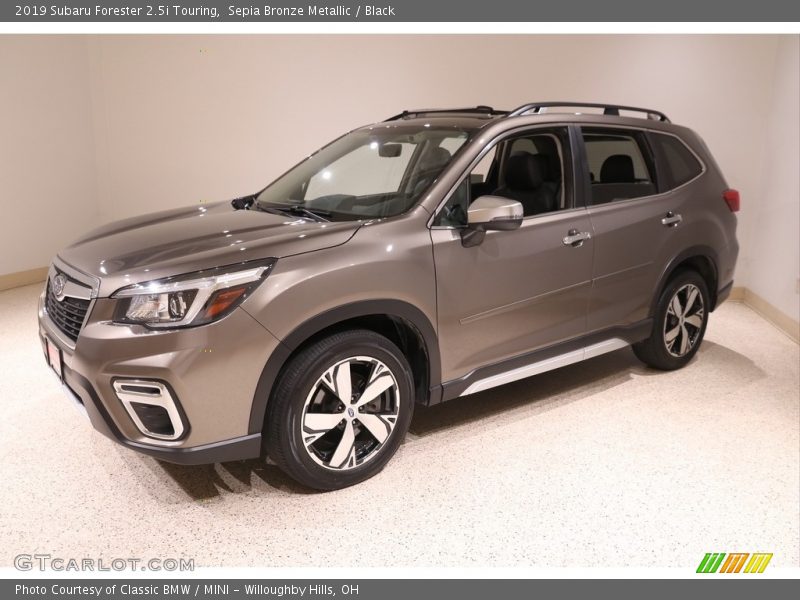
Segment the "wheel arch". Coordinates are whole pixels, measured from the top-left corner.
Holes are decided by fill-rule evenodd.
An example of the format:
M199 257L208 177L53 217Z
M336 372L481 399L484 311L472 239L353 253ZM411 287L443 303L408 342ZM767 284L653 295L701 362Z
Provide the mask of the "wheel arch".
M269 399L275 384L283 368L299 350L320 337L348 329L367 329L385 336L396 344L407 358L412 369L418 402L431 403L439 400L431 398L431 394L441 393L441 373L438 337L431 321L420 309L404 301L391 299L361 301L340 306L326 311L302 323L284 338L269 358L261 373L253 399L249 424L249 433L263 433Z
M694 246L686 249L672 259L662 273L652 300L649 313L651 317L655 315L657 305L660 297L667 284L678 270L685 268L689 268L699 273L706 283L710 298L710 312L716 308L718 295L718 260L717 253L709 246Z

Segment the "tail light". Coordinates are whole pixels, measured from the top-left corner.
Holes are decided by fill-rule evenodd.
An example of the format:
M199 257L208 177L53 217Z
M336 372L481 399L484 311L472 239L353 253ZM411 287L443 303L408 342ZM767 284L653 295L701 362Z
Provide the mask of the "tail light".
M738 212L740 209L740 194L738 190L732 189L727 189L723 194L723 198L729 208L731 212Z

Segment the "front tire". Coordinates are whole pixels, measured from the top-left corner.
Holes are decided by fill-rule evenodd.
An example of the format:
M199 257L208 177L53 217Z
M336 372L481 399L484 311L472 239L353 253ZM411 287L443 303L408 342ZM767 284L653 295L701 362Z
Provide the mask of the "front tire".
M633 351L641 361L654 368L662 370L676 370L686 365L698 350L703 339L707 324L710 306L708 289L704 280L697 272L690 270L681 270L671 279L660 296L655 315L653 332L648 339L633 345Z
M267 427L267 453L287 474L306 486L320 490L340 489L366 480L380 471L398 449L409 427L414 408L414 388L411 370L402 352L387 338L368 330L352 330L331 335L308 346L290 361L280 376L269 403Z

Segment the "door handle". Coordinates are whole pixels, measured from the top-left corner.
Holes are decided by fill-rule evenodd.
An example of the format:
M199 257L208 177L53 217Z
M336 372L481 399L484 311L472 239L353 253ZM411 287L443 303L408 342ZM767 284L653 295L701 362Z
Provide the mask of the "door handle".
M661 220L661 224L668 227L677 227L682 221L682 216L673 212L674 211L669 211Z
M588 232L581 232L576 229L571 229L568 233L566 237L564 237L562 241L564 245L575 247L579 247L583 245L584 241L591 238L591 234Z

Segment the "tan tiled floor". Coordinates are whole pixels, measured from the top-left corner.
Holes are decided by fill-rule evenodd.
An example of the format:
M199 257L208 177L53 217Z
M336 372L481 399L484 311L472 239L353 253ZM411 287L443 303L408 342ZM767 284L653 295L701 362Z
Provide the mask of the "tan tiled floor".
M315 494L299 488L272 466L258 460L203 467L182 467L162 463L121 448L89 428L88 422L66 401L44 363L36 336L35 303L38 285L0 293L0 474L0 565L11 565L14 554L44 552L67 557L194 557L198 566L417 566L675 566L693 568L708 551L773 551L773 566L798 566L800 534L800 356L797 345L745 306L728 302L713 315L701 353L686 369L672 373L656 373L641 366L627 349L431 409L417 409L408 439L383 473L366 483L337 493Z

